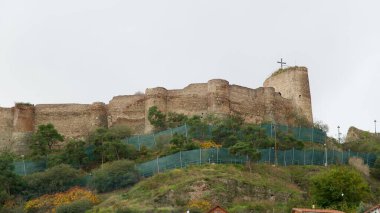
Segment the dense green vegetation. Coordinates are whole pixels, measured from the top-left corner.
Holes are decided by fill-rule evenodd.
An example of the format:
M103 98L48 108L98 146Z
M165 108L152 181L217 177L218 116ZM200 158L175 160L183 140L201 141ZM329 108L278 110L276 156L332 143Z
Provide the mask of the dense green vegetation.
M73 168L68 165L62 164L50 168L43 172L34 173L27 176L26 175L24 179L26 183L26 187L24 193L30 197L36 197L45 194L49 194L57 192L61 192L67 190L72 187L76 185L80 185L83 178L83 174L81 174L81 171Z
M121 188L125 188L132 185L138 181L139 177L138 172L134 168L133 162L126 160L121 160L117 161L111 162L105 164L100 168L93 171L93 177L90 183L90 187L94 189L98 192L106 192Z
M58 132L51 123L46 125L42 125L38 126L38 130L33 134L32 138L32 142L30 146L30 148L32 151L32 155L39 156L45 156L52 152L53 150L53 146L59 142L62 142L65 138L60 134Z
M4 152L5 153L0 153L0 207L4 205L7 200L11 200L12 199L17 195L21 193L23 188L24 188L25 184L21 177L17 175L13 172L13 164L12 164L14 156Z
M316 203L323 207L331 207L341 209L348 209L357 207L359 203L369 197L369 188L368 184L360 174L356 171L350 168L339 168L337 167L316 175L311 180L311 190L312 197Z
M46 160L47 170L21 177L13 173L13 163L16 157L6 153L0 154L0 204L3 212L23 211L21 207L25 201L44 195L65 192L74 186L81 186L101 194L108 193L102 197L108 197L109 193L116 195L110 197L92 210L100 209L120 212L155 211L183 211L190 208L194 212L202 212L216 204L221 204L233 212L264 212L268 210L288 211L292 206L309 207L312 203L324 208L330 206L351 211L357 207L361 201L368 203L375 201L368 193L380 190L380 183L368 176L366 181L355 171L351 169L344 170L351 176L341 180L361 187L348 190L344 204L324 195L331 194L323 184L334 184L334 186L349 189L347 185L340 185L330 180L332 176L337 182L342 174L337 179L334 168L311 167L276 167L254 164L261 157L257 149L273 147L282 150L294 148L301 149L306 147L323 148L320 144L302 143L286 132L276 131L275 137L269 137L260 126L245 123L241 117L236 115L220 118L211 115L190 117L175 113L164 114L156 106L149 109L149 120L156 130L186 125L188 129L188 134L175 134L169 138L158 137L156 146L150 149L144 146L137 148L122 141L132 133L126 126L96 129L86 138L62 142L64 138L51 124L41 125L31 138L31 152L24 160ZM135 167L137 163L143 162L182 151L211 147L227 147L231 153L246 156L248 160L247 165L232 166L228 165L210 165L170 171L142 181ZM80 200L77 202L65 203L57 208L57 212L80 211L91 208L95 204ZM371 174L377 178L380 173L380 163L377 163ZM128 192L118 194L112 191L130 188ZM368 179L373 187L371 192L366 186ZM315 124L321 128L328 128L322 124ZM335 187L334 192L339 190ZM322 190L319 194L318 189Z

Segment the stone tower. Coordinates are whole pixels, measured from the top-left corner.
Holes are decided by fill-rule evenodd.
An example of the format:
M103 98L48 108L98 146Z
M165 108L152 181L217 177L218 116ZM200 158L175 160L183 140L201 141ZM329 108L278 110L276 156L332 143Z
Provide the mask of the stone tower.
M275 91L280 93L282 97L292 100L294 104L298 109L298 113L306 118L308 122L313 123L312 109L311 100L310 88L309 84L308 71L306 67L290 67L285 69L281 69L273 73L270 77L266 79L264 83L264 87L271 87L275 88Z
M230 114L230 103L229 92L230 86L228 81L220 79L215 79L208 81L208 89L207 93L208 99L208 113L218 115L226 115Z
M12 145L11 146L11 150L20 153L24 153L26 152L28 148L27 143L29 136L33 133L34 129L34 125L35 109L33 105L25 104L16 104L14 108L12 108L13 114L13 128L11 141Z
M165 88L161 87L156 87L158 88L154 88L146 89L145 93L146 97L145 102L145 133L149 133L153 131L154 127L150 123L148 119L148 115L149 109L150 107L157 106L158 110L159 110L165 114L167 113L167 94L168 92Z

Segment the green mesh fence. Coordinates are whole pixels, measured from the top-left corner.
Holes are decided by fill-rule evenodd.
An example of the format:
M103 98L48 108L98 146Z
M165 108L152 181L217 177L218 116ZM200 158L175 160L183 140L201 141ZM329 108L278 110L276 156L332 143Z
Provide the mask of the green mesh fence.
M281 132L282 133L286 133L290 134L299 141L306 142L324 143L326 137L326 133L323 131L319 129L310 128L298 127L291 127L284 125L263 124L261 124L261 128L265 129L265 131L268 136L275 137L275 135Z
M143 163L136 166L141 176L147 177L157 173L177 168L183 168L189 165L216 164L242 164L247 162L247 157L230 154L228 149L224 148L217 149L203 149L184 151L168 156L167 156ZM340 152L333 150L322 151L320 150L298 150L294 149L288 150L260 149L261 157L258 162L284 166L295 165L318 165L343 164L347 164L350 157L357 157L363 159L364 163L372 167L376 159L376 155L367 153L345 152Z
M14 162L14 171L16 174L23 175L31 174L37 172L44 171L47 167L46 162L44 161L20 161L18 162Z
M155 134L139 135L130 137L124 140L124 142L135 146L139 151L143 145L144 146L153 150L159 143L163 144L168 143L172 137L174 133L182 134L188 137L207 139L212 139L212 134L213 126L209 126L201 129L192 128L187 125L167 130ZM324 143L326 137L326 133L321 130L312 128L295 127L291 127L284 125L262 124L259 126L266 131L267 136L274 137L280 133L284 133L291 134L295 138L300 141L305 142Z
M162 172L176 168L183 168L190 165L215 164L241 164L246 163L248 157L231 154L227 148L214 148L210 149L199 149L187 151L183 151L147 162L136 165L140 175L146 177L151 176L156 173ZM341 152L334 150L328 150L324 151L320 150L298 150L294 149L286 150L278 150L276 151L272 148L268 149L260 149L261 157L258 163L265 163L285 166L292 165L323 165L327 162L328 165L333 164L348 164L349 157L357 157L363 159L364 163L372 167L376 160L376 155L368 153L349 152ZM47 167L44 161L33 162L29 161L14 162L15 168L14 172L20 175L25 175L40 171L44 171Z

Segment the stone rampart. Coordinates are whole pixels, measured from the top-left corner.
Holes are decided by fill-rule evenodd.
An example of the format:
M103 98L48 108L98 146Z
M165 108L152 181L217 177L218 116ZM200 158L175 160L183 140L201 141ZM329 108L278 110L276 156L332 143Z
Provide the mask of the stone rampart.
M233 114L239 114L249 123L275 122L282 124L294 125L296 121L295 115L300 114L306 117L312 123L311 99L307 68L291 68L274 74L266 80L263 87L253 89L236 85L230 85L228 81L220 79L214 79L204 83L191 84L183 89L170 90L160 87L147 89L145 94L116 96L107 104L96 102L92 104L40 104L35 106L31 105L17 105L12 108L0 108L0 149L9 148L21 152L25 151L27 146L25 138L37 129L38 125L52 123L60 133L64 135L66 139L73 138L84 138L92 131L100 127L111 127L117 125L126 125L136 134L152 132L153 128L148 121L147 116L150 107L155 106L164 113L175 112L190 116L211 114L222 116Z
M35 106L35 128L42 124L52 123L58 131L62 134L67 138L79 138L86 137L89 133L97 128L102 127L107 127L107 123L105 118L107 117L106 106L98 103L93 105L85 104L43 104Z
M131 128L134 133L143 133L145 128L145 95L132 95L128 96L117 96L112 99L108 105L108 127L116 125L125 125Z

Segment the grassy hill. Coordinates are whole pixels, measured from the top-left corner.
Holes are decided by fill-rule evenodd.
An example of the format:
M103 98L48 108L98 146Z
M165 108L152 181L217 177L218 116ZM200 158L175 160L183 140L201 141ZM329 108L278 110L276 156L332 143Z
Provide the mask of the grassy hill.
M365 152L380 153L380 134L376 135L373 133L369 133L371 132L361 130L354 127L350 127L348 131L345 143L343 145L345 149L349 149L353 151L361 152Z
M115 212L118 208L118 212L184 212L188 209L193 210L190 212L202 212L216 205L221 205L231 212L266 212L267 210L271 212L290 212L291 207L310 207L312 204L308 197L308 192L309 178L315 174L328 168L317 166L302 166L274 167L270 165L259 164L254 166L252 174L242 165L213 165L195 166L180 170L176 169L165 173L159 174L141 181L126 192L116 192L107 195L104 201L93 209L93 212Z

